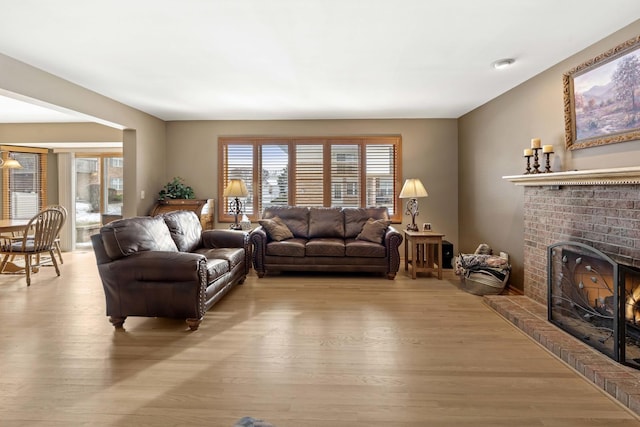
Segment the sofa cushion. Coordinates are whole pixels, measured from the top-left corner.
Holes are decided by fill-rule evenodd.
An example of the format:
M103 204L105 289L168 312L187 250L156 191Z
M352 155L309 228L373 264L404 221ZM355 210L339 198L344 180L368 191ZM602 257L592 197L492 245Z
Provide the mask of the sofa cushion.
M309 208L309 238L317 238L321 237L325 238L344 238L344 216L341 208L314 208Z
M229 262L229 268L232 269L236 266L244 261L245 257L245 252L243 248L235 248L232 247L230 248L199 249L194 252L203 255L208 259L223 259Z
M376 243L382 243L386 232L388 228L392 221L386 220L375 220L371 218L364 224L361 232L356 236L356 240L363 240Z
M280 241L290 239L294 237L293 233L291 231L286 224L282 221L280 217L276 216L269 219L263 219L259 220L259 224L263 226L268 235L270 239L276 241Z
M228 260L222 259L207 259L206 265L208 274L207 283L210 283L222 276L230 271L229 264Z
M168 228L162 217L158 217L142 216L116 220L102 227L100 232L107 255L113 260L121 258L142 251L166 251L177 252L178 249L172 238Z
M384 258L386 255L386 249L384 245L363 240L347 239L345 247L345 253L347 257L381 258Z
M309 237L309 226L308 222L309 213L309 209L305 207L294 207L277 206L273 207L264 208L263 219L268 219L277 216L284 222L291 231L295 237L305 239Z
M294 238L279 242L275 241L270 242L266 246L266 255L277 256L300 257L305 257L305 247L306 239Z
M306 256L326 256L345 257L345 247L344 240L340 238L313 238L306 243L305 252Z
M389 220L390 218L386 207L371 207L367 208L343 208L345 227L345 238L354 238L361 232L364 225L370 218L376 220L380 219Z
M181 210L164 213L162 216L179 251L184 252L192 252L201 245L202 226L197 214L192 211Z

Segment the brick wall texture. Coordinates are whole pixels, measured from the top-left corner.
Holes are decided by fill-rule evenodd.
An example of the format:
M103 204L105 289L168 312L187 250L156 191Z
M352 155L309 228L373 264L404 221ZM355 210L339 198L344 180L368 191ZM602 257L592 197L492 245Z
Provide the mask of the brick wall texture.
M524 291L525 295L543 304L547 303L547 245L564 241L572 241L587 244L603 252L619 263L640 268L640 185L575 185L561 186L558 190L551 187L526 186L524 193Z

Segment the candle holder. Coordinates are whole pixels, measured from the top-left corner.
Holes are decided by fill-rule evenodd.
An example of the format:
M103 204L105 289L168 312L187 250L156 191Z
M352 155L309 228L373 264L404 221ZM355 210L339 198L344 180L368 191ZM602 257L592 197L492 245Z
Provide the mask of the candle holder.
M526 155L524 156L526 159L526 172L523 174L531 174L531 167L530 160L532 156L530 155Z
M541 172L539 168L540 167L539 160L538 151L542 148L532 148L534 155L533 172L531 173L536 174L542 173Z
M543 152L543 153L545 156L545 164L546 162L544 173L551 173L550 160L550 155L554 152L552 151L550 152Z

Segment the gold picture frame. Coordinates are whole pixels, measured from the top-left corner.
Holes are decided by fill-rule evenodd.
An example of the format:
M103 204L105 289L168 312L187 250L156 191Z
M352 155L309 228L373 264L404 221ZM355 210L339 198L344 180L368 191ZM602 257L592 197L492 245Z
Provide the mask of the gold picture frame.
M565 145L568 150L578 149L640 139L640 36L637 36L572 69L563 75L564 108L565 116Z

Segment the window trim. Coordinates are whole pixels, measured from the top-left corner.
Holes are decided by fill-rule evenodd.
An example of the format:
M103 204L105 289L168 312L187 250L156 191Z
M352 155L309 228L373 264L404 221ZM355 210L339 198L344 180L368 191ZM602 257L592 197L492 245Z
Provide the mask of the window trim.
M265 137L261 136L247 137L226 136L218 138L218 192L219 196L218 211L218 221L222 223L227 222L233 222L234 217L228 213L228 201L222 197L224 190L228 170L225 153L227 145L248 145L252 147L252 157L253 170L251 188L256 191L260 184L259 170L262 171L259 149L262 145L288 145L288 166L289 175L288 200L293 200L295 196L295 189L291 182L295 174L295 166L296 162L294 146L303 144L328 146L335 145L359 145L360 157L364 159L367 145L386 144L393 145L395 154L395 165L393 173L394 212L391 217L392 223L401 223L403 210L401 202L398 196L402 183L402 139L400 135L377 135L374 136L303 137ZM331 180L324 180L323 185L323 206L330 206L332 193ZM323 154L323 168L325 176L331 176L331 157L330 150L324 149ZM253 196L253 214L247 215L252 222L260 219L259 197ZM367 172L364 164L360 171L360 186L362 190L366 182ZM365 206L367 196L365 191L360 191L360 206Z

